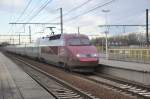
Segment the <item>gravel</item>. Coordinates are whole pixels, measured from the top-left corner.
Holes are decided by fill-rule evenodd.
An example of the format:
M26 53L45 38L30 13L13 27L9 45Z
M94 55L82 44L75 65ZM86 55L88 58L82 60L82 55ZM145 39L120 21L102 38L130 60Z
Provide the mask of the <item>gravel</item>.
M83 91L87 92L93 95L94 96L95 96L102 99L141 99L143 98L139 98L135 96L132 96L128 94L120 92L108 87L94 82L83 78L72 74L70 72L62 70L63 69L59 69L51 65L49 65L35 61L34 61L30 59L23 58L23 60L28 62L33 65L36 66L41 69L56 77L58 77L58 78L63 80L82 90Z

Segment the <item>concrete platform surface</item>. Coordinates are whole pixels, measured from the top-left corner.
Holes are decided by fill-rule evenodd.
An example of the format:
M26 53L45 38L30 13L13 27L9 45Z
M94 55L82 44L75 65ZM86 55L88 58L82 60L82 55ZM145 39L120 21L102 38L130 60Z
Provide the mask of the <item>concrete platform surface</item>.
M0 52L0 99L55 99L54 97L45 90L37 83L27 74L20 68L8 58L5 56Z
M100 58L99 64L109 66L118 68L127 69L138 71L145 72L150 72L150 64L146 64L133 62L128 62L120 61L112 60L108 60L104 58Z

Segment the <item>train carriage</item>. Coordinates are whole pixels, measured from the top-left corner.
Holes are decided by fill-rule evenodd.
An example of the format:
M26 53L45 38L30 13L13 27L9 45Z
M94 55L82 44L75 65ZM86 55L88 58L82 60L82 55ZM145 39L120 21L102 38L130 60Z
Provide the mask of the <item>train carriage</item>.
M15 53L25 55L29 57L36 58L43 60L52 64L66 68L72 71L87 72L93 72L98 64L99 56L95 46L93 46L90 42L89 38L85 35L79 34L80 35L74 34L57 34L59 35L55 35L48 37L43 37L38 39L35 43L27 45L9 46L6 49L11 52L12 50L10 49L13 49L13 53L14 51Z

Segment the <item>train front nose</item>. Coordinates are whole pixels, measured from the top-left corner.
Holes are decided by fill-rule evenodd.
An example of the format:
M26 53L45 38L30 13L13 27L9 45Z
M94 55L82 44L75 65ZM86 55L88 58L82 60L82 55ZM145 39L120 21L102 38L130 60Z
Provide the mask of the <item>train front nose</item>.
M99 66L98 65L98 58L99 56L95 47L93 46L78 46L74 47L76 46L73 46L69 47L69 49L72 54L69 54L73 57L68 59L70 60L68 62L72 69L72 70L76 71L80 71L83 72L81 71L88 72L93 72L95 71L95 67Z
M76 47L78 46L74 47L76 46L72 47L74 46L70 47L69 48L72 53L74 57L73 61L74 60L72 63L74 63L74 65L83 66L94 66L98 65L98 59L99 55L95 47L93 46L80 46Z
M77 54L76 55L76 56L80 62L97 62L98 61L98 57L99 57L98 53L91 53L83 54L79 53Z
M87 53L89 54L83 53L85 54L78 53L77 55L76 53L77 61L75 62L78 67L74 67L75 69L79 71L81 69L87 72L94 72L96 67L98 66L98 54L96 53L89 53L91 54Z

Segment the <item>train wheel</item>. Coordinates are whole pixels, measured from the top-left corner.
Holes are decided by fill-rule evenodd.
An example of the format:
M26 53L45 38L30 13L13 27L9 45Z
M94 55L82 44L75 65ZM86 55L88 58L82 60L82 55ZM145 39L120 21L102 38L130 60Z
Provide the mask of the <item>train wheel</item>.
M39 58L40 61L44 63L46 63L45 59L43 58Z
M67 66L68 68L67 63L63 63L63 68L64 66L65 71L67 71Z
M71 66L68 66L69 71L72 72L72 70Z

